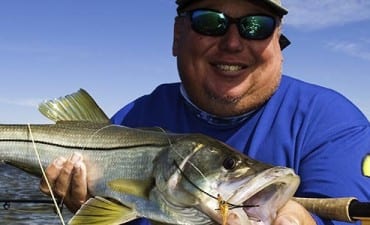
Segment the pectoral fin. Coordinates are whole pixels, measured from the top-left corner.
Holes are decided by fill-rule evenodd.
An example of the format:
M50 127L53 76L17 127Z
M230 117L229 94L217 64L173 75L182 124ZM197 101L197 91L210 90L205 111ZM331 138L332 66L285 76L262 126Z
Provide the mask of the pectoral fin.
M152 179L141 180L127 179L117 179L109 182L108 185L111 189L117 192L136 196L144 198L148 198L150 190L153 188L154 184L154 180Z
M75 216L74 215L68 224L71 225L82 225L86 224L93 225L117 225L128 222L134 219L138 218L137 214L135 210L131 208L115 202L106 199L98 196L94 198L91 198L79 209Z

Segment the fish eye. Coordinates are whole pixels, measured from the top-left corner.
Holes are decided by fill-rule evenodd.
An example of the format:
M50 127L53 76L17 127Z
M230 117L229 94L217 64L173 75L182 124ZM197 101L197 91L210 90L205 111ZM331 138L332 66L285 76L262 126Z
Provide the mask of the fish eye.
M235 169L235 168L237 164L237 160L235 158L231 157L226 157L224 161L223 162L223 167L227 170L231 170Z

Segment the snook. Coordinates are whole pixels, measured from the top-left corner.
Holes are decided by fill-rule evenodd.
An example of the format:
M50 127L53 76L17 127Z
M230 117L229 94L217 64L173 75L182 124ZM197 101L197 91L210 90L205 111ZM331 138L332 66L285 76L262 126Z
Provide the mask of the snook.
M42 113L58 123L50 125L0 125L0 160L17 167L37 176L41 176L40 170L34 148L36 148L44 168L59 156L70 157L74 151L82 154L87 167L88 189L94 197L86 202L68 224L121 224L140 217L144 217L157 222L171 224L200 224L225 223L232 225L260 223L270 224L277 211L294 193L300 180L291 169L267 165L251 159L220 142L201 134L190 134L184 135L167 133L159 129L136 129L113 125L91 97L81 89L79 92L54 100L43 103L39 108ZM228 205L228 213L219 209Z

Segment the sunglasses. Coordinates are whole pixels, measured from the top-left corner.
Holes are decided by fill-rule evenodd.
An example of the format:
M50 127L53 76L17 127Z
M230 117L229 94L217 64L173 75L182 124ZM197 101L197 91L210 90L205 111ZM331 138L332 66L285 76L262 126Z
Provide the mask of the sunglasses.
M243 17L237 18L233 18L221 12L209 9L197 9L193 10L178 14L181 16L189 16L191 21L191 25L193 30L200 34L210 36L221 36L225 34L229 28L231 24L236 24L240 35L242 37L249 40L262 40L266 39L272 35L276 27L276 19L272 16L263 14L259 14L247 15Z

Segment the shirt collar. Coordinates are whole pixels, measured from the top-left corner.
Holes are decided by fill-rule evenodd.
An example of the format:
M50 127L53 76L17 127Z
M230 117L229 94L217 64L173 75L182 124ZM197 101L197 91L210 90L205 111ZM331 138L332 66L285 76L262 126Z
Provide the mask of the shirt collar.
M222 117L211 114L201 109L194 104L190 99L185 89L181 83L180 88L180 92L183 98L185 99L186 105L195 115L197 117L202 120L211 125L218 126L232 126L237 125L249 118L254 111L249 112L241 115L228 117Z

